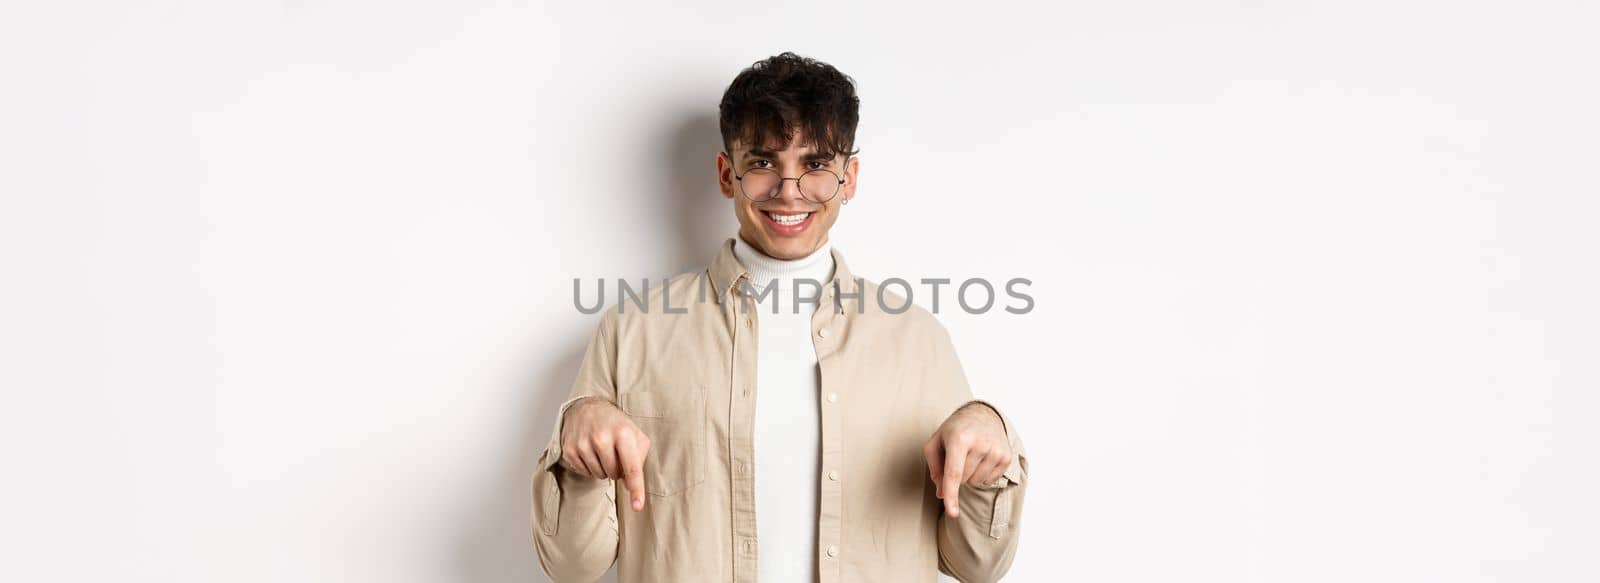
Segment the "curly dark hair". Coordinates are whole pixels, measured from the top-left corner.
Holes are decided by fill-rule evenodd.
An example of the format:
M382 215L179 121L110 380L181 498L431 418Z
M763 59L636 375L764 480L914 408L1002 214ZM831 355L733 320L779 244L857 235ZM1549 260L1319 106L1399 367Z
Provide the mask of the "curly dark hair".
M719 105L721 131L724 150L731 156L735 154L730 147L735 138L746 146L780 144L780 149L788 147L797 128L803 131L809 146L823 154L854 156L859 150L853 149L859 116L859 103L853 79L828 64L789 51L754 63L739 73L726 90Z

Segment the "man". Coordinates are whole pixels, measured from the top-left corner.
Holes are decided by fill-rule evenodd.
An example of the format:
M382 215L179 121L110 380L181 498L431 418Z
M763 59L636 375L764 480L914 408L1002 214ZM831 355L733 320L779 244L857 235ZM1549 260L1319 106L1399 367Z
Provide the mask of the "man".
M860 163L853 150L859 103L852 80L827 64L785 52L747 68L729 86L720 105L724 151L715 157L721 193L732 202L740 226L704 271L682 274L603 315L532 482L534 540L542 567L555 582L594 582L616 561L621 583L722 582L932 582L940 571L966 582L997 581L1008 569L1015 553L1028 464L1015 428L993 405L973 399L947 332L930 313L853 276L827 234L856 191Z

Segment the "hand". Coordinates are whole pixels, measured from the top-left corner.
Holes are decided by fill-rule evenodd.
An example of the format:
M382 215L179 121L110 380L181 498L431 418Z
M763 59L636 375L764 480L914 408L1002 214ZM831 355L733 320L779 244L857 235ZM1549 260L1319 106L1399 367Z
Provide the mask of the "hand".
M645 496L643 465L650 448L650 440L631 420L626 414L606 400L596 397L590 397L578 401L569 406L563 418L561 433L562 454L561 465L568 470L596 479L622 479L625 488L630 494L632 509L637 512L643 509Z
M1011 464L1013 455L1002 420L994 410L981 403L970 403L950 415L923 447L931 478L936 485L937 496L943 500L947 515L951 517L959 517L958 497L960 486L963 482L973 486L979 486L995 482Z

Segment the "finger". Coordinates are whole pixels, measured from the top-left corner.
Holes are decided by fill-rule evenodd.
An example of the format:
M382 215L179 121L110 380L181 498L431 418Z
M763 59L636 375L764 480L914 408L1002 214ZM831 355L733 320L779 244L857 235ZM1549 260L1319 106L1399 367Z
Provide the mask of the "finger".
M598 443L596 449L599 460L603 467L605 477L609 479L617 479L621 477L620 465L617 460L616 443L612 440L608 438L603 441Z
M603 479L603 467L600 463L598 457L592 447L584 446L579 446L580 458L584 465L585 474L589 477L597 479Z
M562 466L568 470L583 475L587 475L587 470L579 453L576 446L569 445L563 447L562 454Z
M625 488L630 493L630 500L632 509L637 512L643 509L645 489L642 474L643 474L644 452L642 444L638 443L631 432L625 432L619 437L616 448L618 456Z
M974 479L976 484L983 485L993 484L999 477L1007 465L1007 460L1002 456L1000 452L990 452L986 457L986 462L982 470L975 472Z
M968 446L958 441L950 440L945 443L944 457L945 461L941 477L943 486L941 492L947 514L951 517L959 517L959 511L958 503L960 484L965 476Z
M1000 456L993 470L988 478L989 483L994 483L998 481L1010 467L1013 461L1014 454L1007 452L1006 455Z
M924 446L924 450L930 477L936 488L936 497L942 498L942 489L941 482L944 459L942 447L937 438L929 440Z
M990 462L982 473L982 484L993 484L1000 478L1010 461L1001 455L994 454L989 456Z
M968 485L982 485L982 480L984 476L983 472L989 469L990 464L989 457L986 452L980 452L975 448L966 453L966 476L962 476L962 483Z

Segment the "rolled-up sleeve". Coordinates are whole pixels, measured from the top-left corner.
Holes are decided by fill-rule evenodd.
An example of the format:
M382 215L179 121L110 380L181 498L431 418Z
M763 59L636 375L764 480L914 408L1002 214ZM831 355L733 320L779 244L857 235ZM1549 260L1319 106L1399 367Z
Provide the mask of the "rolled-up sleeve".
M974 399L947 331L940 325L932 336L933 346L931 360L927 364L927 381L935 408L935 418L940 422L958 409L970 403L979 403L994 410L1001 419L1014 457L1002 475L993 483L977 487L963 484L958 495L959 517L951 518L940 509L938 516L937 541L940 571L965 583L983 583L997 581L1009 570L1018 546L1020 519L1027 482L1027 457L1017 427L1000 408L987 401Z
M561 432L566 412L573 403L586 397L597 397L615 403L616 311L606 310L589 345L568 398L560 407L551 436L539 460L531 481L533 540L542 569L556 583L578 582L592 583L607 571L617 558L618 537L615 481L591 478L567 471L560 463L562 455Z

